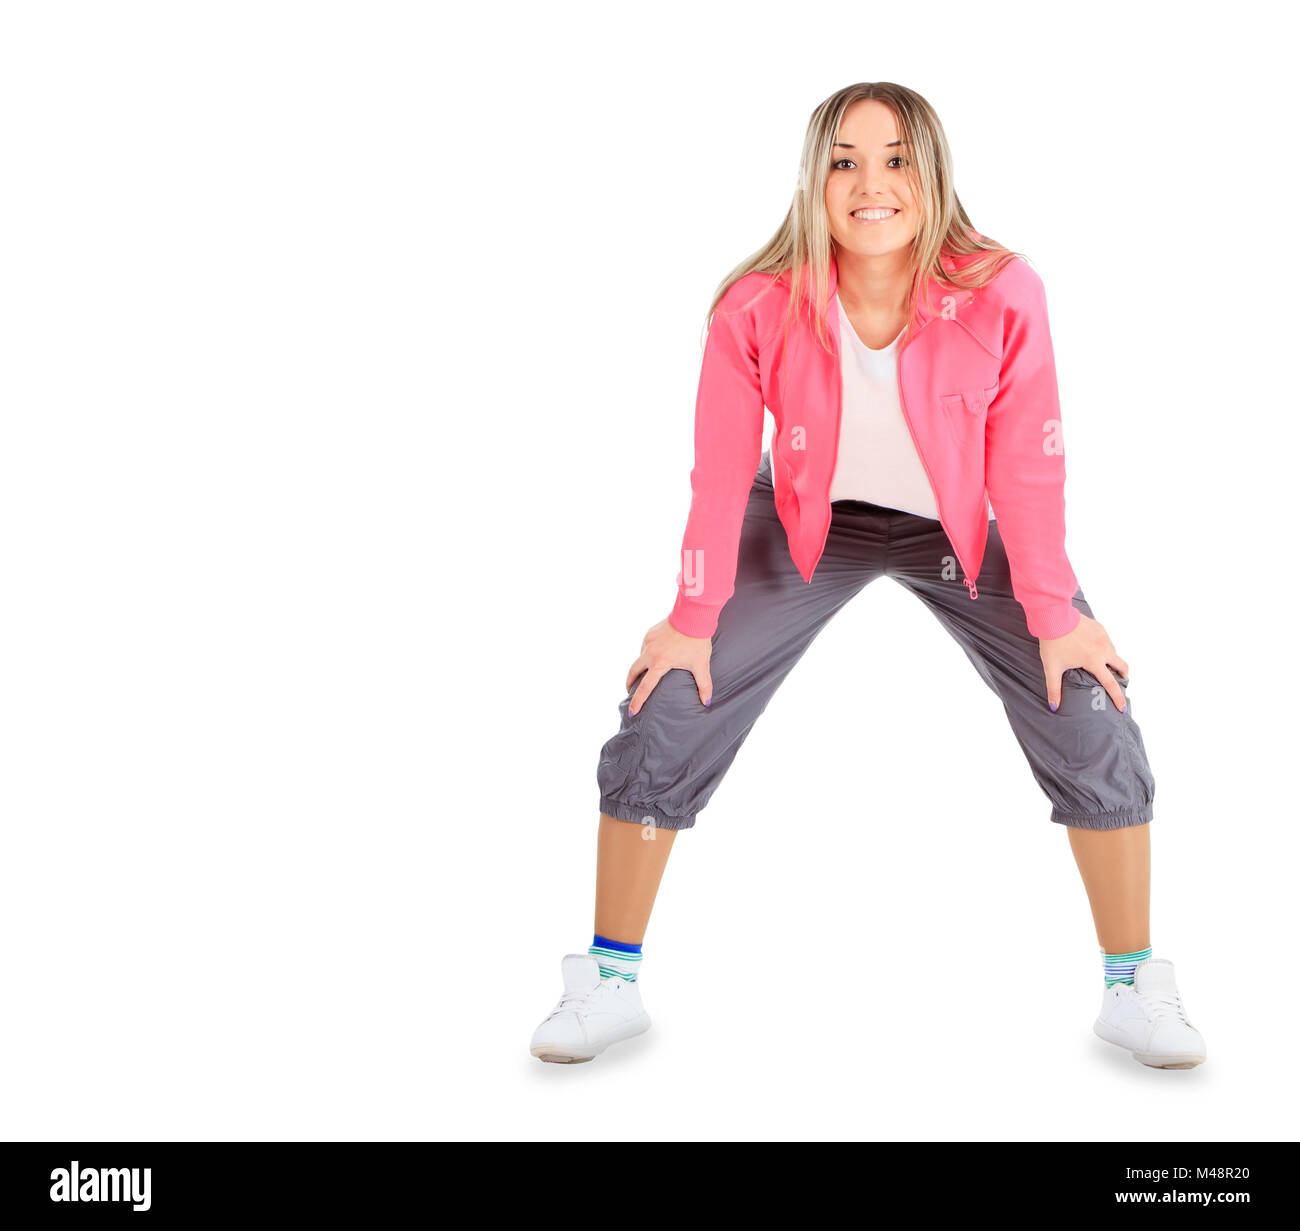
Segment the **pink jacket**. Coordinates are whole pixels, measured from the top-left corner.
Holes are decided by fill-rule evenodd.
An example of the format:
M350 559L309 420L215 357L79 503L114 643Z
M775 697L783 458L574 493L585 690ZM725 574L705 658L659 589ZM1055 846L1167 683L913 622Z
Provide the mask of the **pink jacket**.
M982 290L952 294L931 283L933 312L919 305L915 332L898 353L898 377L903 413L936 497L937 508L973 600L987 542L990 501L1009 561L1013 591L1034 637L1055 638L1072 631L1081 616L1071 601L1079 586L1065 552L1065 469L1054 359L1042 280L1025 261L1016 257ZM747 274L729 288L712 316L705 347L696 406L693 498L683 541L677 598L668 621L688 637L713 636L722 607L732 595L743 514L761 455L765 405L776 424L770 447L775 507L787 535L791 557L805 581L810 581L824 548L831 517L829 491L838 449L841 388L838 311L831 311L838 270L832 255L825 321L835 350L829 355L812 334L809 309L791 319L788 358L783 334L790 275ZM945 269L959 268L970 258L944 259Z

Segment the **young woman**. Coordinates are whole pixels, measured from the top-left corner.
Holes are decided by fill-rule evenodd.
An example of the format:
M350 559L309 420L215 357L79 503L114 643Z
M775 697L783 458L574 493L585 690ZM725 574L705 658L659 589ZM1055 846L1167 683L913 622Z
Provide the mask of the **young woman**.
M546 1061L581 1062L650 1026L637 985L642 939L676 832L692 826L782 680L834 614L877 576L889 576L912 592L952 635L1001 701L1056 822L1065 827L1090 903L1103 958L1105 991L1094 1031L1155 1068L1189 1068L1205 1060L1204 1042L1185 1014L1170 961L1152 957L1149 932L1149 834L1155 784L1126 693L1129 668L1090 609L1064 551L1064 459L1055 369L1042 281L1019 255L975 232L954 190L947 139L931 106L915 92L891 83L860 83L838 91L813 111L793 205L773 240L729 275L714 297L697 398L692 496L673 611L649 631L628 674L619 730L601 750L595 936L587 953L563 957L564 995L533 1035L530 1052ZM775 421L770 450L761 454L764 407Z

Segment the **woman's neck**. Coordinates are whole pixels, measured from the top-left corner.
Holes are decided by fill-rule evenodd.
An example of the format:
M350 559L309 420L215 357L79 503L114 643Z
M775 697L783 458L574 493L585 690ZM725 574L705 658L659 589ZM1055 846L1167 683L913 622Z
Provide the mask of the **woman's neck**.
M910 297L913 277L907 251L866 257L841 250L836 251L837 277L837 293L847 312L877 318L905 315Z

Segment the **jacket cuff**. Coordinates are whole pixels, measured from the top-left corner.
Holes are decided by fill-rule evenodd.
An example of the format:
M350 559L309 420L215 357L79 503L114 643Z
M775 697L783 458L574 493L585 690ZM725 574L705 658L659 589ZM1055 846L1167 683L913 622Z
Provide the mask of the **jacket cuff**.
M669 624L678 632L690 637L699 638L712 637L717 627L721 605L705 604L688 598L679 591L678 597L668 618Z
M1032 636L1042 639L1052 639L1062 637L1073 631L1080 621L1082 614L1069 600L1047 606L1025 608L1028 630Z

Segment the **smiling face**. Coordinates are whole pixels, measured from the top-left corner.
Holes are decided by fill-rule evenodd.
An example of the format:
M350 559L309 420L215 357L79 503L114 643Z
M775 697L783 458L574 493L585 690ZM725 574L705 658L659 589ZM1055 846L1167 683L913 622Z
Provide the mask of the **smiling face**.
M831 155L825 199L831 237L839 248L863 257L876 257L909 250L921 222L907 171L909 164L907 148L902 145L894 113L882 102L871 99L855 103L845 111Z

